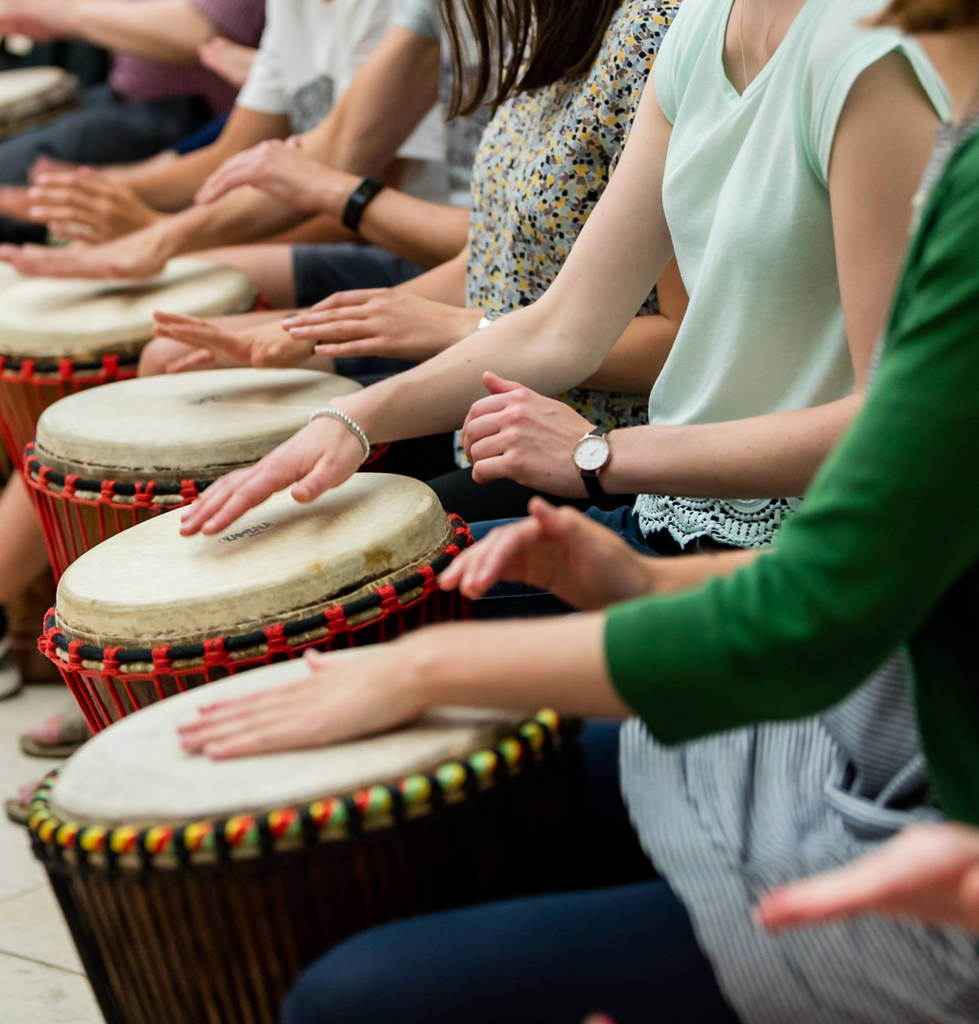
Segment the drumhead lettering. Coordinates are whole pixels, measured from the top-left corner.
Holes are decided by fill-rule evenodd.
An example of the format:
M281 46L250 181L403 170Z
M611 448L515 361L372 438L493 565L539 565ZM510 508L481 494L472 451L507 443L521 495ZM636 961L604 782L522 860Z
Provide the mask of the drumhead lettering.
M217 393L213 393L188 400L188 405L199 406L212 403L221 402L226 396Z
M263 522L253 525L233 533L228 534L221 537L221 543L233 543L243 538L256 536L263 533L272 528L274 524L268 520Z

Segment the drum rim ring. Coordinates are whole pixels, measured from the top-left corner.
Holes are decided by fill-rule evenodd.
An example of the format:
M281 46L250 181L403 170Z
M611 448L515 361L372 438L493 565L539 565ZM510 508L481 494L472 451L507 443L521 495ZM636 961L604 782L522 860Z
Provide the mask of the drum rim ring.
M247 633L232 633L195 642L141 648L105 647L70 639L58 625L56 608L49 608L44 618L44 631L39 641L40 651L65 672L79 671L96 674L111 671L113 678L124 682L128 676L145 677L148 672L169 673L179 666L180 672L200 666L238 668L249 662L266 663L269 656L328 643L360 625L380 619L396 604L398 610L406 610L414 600L402 604L401 597L420 590L423 596L439 590L435 579L473 541L469 526L456 514L447 514L450 533L449 541L436 556L410 574L393 581L386 577L376 585L357 588L366 591L351 601L327 599L317 611L300 619L284 619ZM309 640L310 634L319 634L313 642Z
M329 842L356 839L362 832L396 828L406 815L436 813L444 806L475 798L557 754L578 736L580 724L576 718L564 718L552 709L542 709L509 730L491 746L484 747L461 759L450 759L425 772L415 772L389 784L376 784L345 794L329 796L259 812L166 825L150 826L81 824L60 817L51 807L52 789L62 769L57 767L45 777L31 799L29 826L37 857L46 863L65 862L108 871L130 868L134 871L167 870L208 866L222 862L222 850L232 861L314 848Z

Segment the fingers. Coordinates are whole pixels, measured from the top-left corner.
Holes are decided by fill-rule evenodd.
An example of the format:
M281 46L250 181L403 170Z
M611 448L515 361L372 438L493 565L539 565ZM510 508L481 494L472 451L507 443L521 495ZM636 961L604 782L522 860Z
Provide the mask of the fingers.
M212 323L193 317L159 311L154 311L155 324L154 333L156 337L164 337L218 354L246 364L250 362L251 346L247 337L222 330Z
M174 374L207 369L217 365L217 361L214 355L206 349L200 349L193 352L188 353L166 364L165 370L167 374Z
M355 289L334 293L315 304L307 311L285 319L282 325L287 326L291 323L299 324L306 317L313 313L325 310L360 305L379 295L388 293L391 289L383 288L372 288L368 289Z
M293 487L291 492L292 496L297 502L306 503L313 501L331 487L342 481L346 477L338 476L337 468L332 453L325 453L316 462L312 470L307 474Z
M248 152L225 163L207 179L195 195L195 202L199 205L207 205L216 201L229 192L243 185L250 184L258 172Z
M458 556L439 578L439 585L445 589L457 589L466 597L473 599L481 597L495 583L503 579L516 579L514 570L518 567L518 558L541 540L540 524L535 519L529 518L496 528L481 541Z
M518 382L507 380L497 375L491 371L484 371L482 378L484 385L491 394L502 394L522 389L523 385Z
M352 357L386 355L396 355L392 352L388 352L385 339L377 337L370 337L361 339L338 343L317 344L314 349L316 354L333 357Z
M112 278L121 276L120 267L91 248L81 247L60 248L32 245L18 246L5 244L0 246L0 260L8 262L22 274L34 276L38 275L64 277Z
M354 307L317 314L315 322L311 317L309 323L296 327L290 327L284 321L283 326L290 335L298 340L319 341L326 343L361 339L368 333L374 333L374 325L365 307Z

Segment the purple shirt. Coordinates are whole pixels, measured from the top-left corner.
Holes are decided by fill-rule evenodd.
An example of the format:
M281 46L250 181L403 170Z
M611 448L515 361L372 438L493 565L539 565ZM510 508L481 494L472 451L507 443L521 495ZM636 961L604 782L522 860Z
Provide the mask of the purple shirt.
M111 87L126 100L139 102L180 95L200 95L209 105L215 115L230 109L235 100L236 90L217 75L197 63L176 63L153 60L135 54L112 51ZM197 10L211 22L218 33L235 42L252 47L258 46L264 22L264 0L189 0ZM137 4L143 0L128 0Z

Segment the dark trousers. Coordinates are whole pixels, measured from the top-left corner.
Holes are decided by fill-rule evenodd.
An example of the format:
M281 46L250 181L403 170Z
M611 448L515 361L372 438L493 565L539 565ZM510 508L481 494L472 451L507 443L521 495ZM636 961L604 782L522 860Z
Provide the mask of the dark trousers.
M94 166L138 161L171 147L207 123L211 116L206 103L198 97L186 96L143 102L128 102L119 97L107 83L85 89L80 107L47 124L27 131L0 143L0 184L25 184L30 169L37 157L44 155L57 159ZM0 236L7 241L42 241L46 235L43 226L27 225L5 218L0 221Z
M285 1003L282 1024L578 1024L589 1012L603 1010L621 1024L691 1024L736 1024L737 1019L723 1001L709 963L699 949L688 916L666 882L656 878L640 851L619 796L616 766L618 727L599 723L589 725L585 734L586 806L582 810L582 842L591 841L592 876L580 890L498 902L421 917L369 930L335 948L305 972Z

